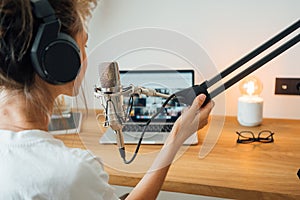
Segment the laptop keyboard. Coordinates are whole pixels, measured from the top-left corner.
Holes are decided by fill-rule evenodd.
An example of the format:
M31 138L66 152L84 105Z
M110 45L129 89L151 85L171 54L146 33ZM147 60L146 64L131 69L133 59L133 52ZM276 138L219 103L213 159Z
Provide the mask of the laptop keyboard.
M168 136L173 126L174 125L170 123L168 124L150 124L146 130L145 134L142 141L142 144L164 144L166 139ZM124 126L123 132L124 142L126 144L137 144L139 141L143 130L144 124L140 123L134 123L128 124L127 122ZM100 143L103 144L116 144L116 141L115 134L111 128L110 127L101 139L100 137ZM198 137L196 131L191 137L186 140L184 144L190 145L191 144L197 144L198 142Z
M146 132L170 132L173 126L173 124L149 124L146 130ZM123 132L142 132L144 128L144 125L138 124L125 124L123 128Z

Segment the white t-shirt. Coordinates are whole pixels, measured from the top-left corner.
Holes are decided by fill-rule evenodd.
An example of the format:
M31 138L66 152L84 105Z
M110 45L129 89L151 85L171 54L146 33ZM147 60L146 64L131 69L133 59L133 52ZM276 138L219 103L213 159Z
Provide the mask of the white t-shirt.
M32 200L30 199L39 200L85 200L118 199L114 193L114 189L108 184L108 175L103 169L102 163L89 152L85 150L66 147L62 141L56 139L50 134L46 132L38 130L29 130L18 132L0 130L0 200Z

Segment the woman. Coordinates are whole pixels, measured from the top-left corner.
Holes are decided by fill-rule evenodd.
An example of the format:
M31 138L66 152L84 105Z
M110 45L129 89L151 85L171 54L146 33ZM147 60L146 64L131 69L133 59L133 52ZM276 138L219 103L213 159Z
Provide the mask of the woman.
M0 166L0 199L88 199L118 199L108 181L108 176L104 171L101 162L89 152L84 150L67 148L62 142L53 138L47 131L49 120L53 107L54 99L60 94L71 95L77 91L85 72L86 66L85 60L86 56L85 48L87 40L87 34L85 28L85 24L93 8L96 4L96 0L48 0L55 13L56 17L61 20L61 32L67 34L75 41L81 66L76 79L69 80L64 82L58 82L44 78L37 69L32 53L35 45L35 40L38 36L41 21L38 8L40 3L49 2L44 0L1 0L0 5L0 113L1 117L0 124L0 155L1 159ZM190 127L201 128L207 124L208 116L213 106L213 102L208 103L204 108L200 108L205 99L205 95L198 95L193 104L177 121L166 143L163 147L152 167L149 171L125 199L156 199L174 156L184 141L196 130ZM42 55L37 53L37 59ZM45 31L46 35L51 33ZM46 16L45 21L50 17Z

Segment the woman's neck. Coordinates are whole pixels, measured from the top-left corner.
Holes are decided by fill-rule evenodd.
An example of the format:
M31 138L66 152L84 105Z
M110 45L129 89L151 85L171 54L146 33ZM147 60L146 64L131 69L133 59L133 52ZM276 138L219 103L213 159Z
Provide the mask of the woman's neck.
M0 129L15 131L27 130L32 129L38 129L48 131L49 115L49 110L53 110L52 109L53 102L47 105L43 106L30 102L25 99L24 95L18 94L20 95L15 95L11 98L7 98L7 94L5 99L1 98L3 96L0 96L0 114L1 118L0 123Z

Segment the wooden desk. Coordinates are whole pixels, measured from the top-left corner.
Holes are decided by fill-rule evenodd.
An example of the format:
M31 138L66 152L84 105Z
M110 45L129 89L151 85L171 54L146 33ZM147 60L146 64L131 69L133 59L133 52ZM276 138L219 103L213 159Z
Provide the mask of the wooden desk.
M178 157L171 167L162 189L169 191L237 199L300 199L300 181L297 176L297 172L300 167L300 120L264 119L262 126L249 128L240 126L236 121L236 117L226 117L224 125L222 119L214 116L213 119L221 128L221 133L218 141L214 148L205 158L201 159L198 156L199 150L209 129L210 125L199 131L199 144L185 149L184 154ZM120 157L114 145L99 145L98 140L101 135L93 116L90 113L90 117L84 122L80 135L80 139L77 135L61 135L56 137L62 139L67 146L74 147L85 148L85 146L103 159L106 170L110 176L110 184L128 186L135 186L143 175L143 170L145 170L151 165L152 159L152 155L148 156L152 152L158 152L161 146L149 145L145 145L141 147L140 153L133 165L128 165L122 164ZM267 144L258 143L244 144L237 144L235 131L239 130L251 130L256 133L264 129L268 129L275 132L274 136L275 142ZM134 146L127 145L126 149L133 152Z

